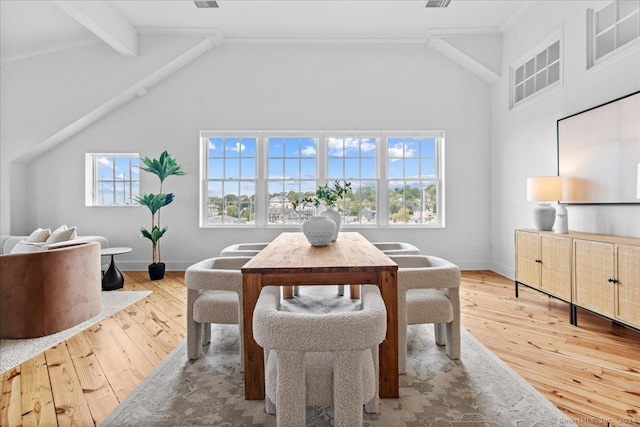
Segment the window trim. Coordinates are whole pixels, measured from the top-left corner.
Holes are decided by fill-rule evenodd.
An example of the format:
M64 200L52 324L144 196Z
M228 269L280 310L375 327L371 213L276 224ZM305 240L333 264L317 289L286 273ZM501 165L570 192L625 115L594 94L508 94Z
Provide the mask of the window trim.
M377 195L377 212L386 212L382 216L376 215L376 224L346 224L350 228L445 228L445 130L419 130L407 131L371 130L365 131L343 130L313 131L305 130L297 131L285 130L235 131L219 131L208 130L199 132L200 158L199 228L299 228L301 224L268 224L267 212L268 194L267 168L268 156L268 139L275 137L301 137L318 138L316 158L316 177L317 185L325 185L328 181L328 138L334 137L343 138L353 137L362 138L375 138L378 144L376 151ZM256 218L254 224L207 224L206 200L208 195L207 179L208 139L214 137L232 137L255 137L257 141L256 154L256 180L255 211ZM419 138L432 137L436 139L436 176L438 196L438 224L390 224L388 216L389 207L388 198L388 141L389 137L414 137Z
M127 157L140 159L139 153L125 153L119 152L115 153L98 152L94 153L85 153L85 207L105 207L109 208L132 207L141 206L133 200L133 204L117 204L113 205L96 203L98 181L97 170L98 172L97 161L98 157ZM131 193L132 199L140 194L135 195ZM138 179L138 186L142 182ZM130 183L135 181L129 180Z
M551 33L551 34L538 43L524 54L512 61L509 67L509 109L511 110L555 89L564 85L564 43L562 26ZM559 77L557 81L547 85L543 88L534 92L530 95L525 97L516 102L516 82L515 75L517 70L539 54L542 50L546 50L556 42L559 42L559 55L558 59L559 67ZM548 64L544 69L549 69Z

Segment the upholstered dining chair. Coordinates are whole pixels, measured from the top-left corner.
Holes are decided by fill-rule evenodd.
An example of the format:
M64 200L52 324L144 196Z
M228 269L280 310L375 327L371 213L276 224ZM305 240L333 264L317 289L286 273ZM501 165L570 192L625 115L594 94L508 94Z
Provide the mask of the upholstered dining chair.
M187 268L185 275L185 282L187 289L187 347L189 359L197 359L201 356L202 346L210 343L211 331L211 323L224 324L239 324L239 335L241 364L243 368L243 351L242 278L241 267L252 257L217 257L201 261Z
M446 353L450 359L459 359L461 354L460 343L460 304L459 300L460 270L455 264L438 257L421 255L390 255L391 259L398 264L398 329L399 373L406 374L407 346L407 325L434 323L435 338L437 345L446 345Z
M264 249L269 243L241 243L228 246L223 249L220 254L221 257L252 257L258 254L260 250Z
M361 310L353 311L321 313L279 311L279 290L271 285L263 288L254 311L253 322L253 332L256 342L265 349L265 404L267 413L276 414L277 426L305 426L306 406L334 405L334 425L348 427L363 425L362 404L369 413L379 411L379 371L378 358L379 346L386 334L386 309L378 288L372 285L364 285L362 291Z
M387 255L420 255L420 250L415 246L411 244L403 242L373 242L371 243L380 250Z

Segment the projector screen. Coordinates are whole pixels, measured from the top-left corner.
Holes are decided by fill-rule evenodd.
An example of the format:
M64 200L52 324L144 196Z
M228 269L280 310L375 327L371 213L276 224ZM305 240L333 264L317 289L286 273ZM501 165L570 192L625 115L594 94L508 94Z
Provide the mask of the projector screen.
M563 179L563 203L574 204L639 204L640 166L640 91L562 119L557 121L558 166L558 173Z

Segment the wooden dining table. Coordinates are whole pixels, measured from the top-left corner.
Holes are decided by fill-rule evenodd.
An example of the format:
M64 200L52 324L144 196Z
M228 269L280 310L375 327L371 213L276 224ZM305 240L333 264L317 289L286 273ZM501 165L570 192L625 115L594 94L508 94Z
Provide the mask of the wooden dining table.
M294 286L356 284L373 284L379 286L387 311L387 330L385 339L379 348L380 398L399 398L398 356L397 279L397 264L357 232L341 232L337 240L326 246L312 247L301 232L286 232L281 234L242 267L243 283L243 301L245 384L245 400L264 400L264 351L253 338L253 312L263 286Z

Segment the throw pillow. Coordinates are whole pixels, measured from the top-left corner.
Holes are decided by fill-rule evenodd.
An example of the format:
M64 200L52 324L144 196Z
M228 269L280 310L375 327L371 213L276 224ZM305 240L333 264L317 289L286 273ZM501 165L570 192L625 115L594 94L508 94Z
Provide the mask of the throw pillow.
M60 227L53 232L50 237L46 239L46 244L57 243L75 239L77 236L76 227L66 228L66 224L65 226ZM60 228L65 227L65 230Z
M37 252L42 249L43 243L39 243L29 242L26 240L22 240L15 245L11 250L11 254L27 253L32 252Z
M51 233L50 229L48 228L46 229L38 228L30 234L31 235L27 238L27 242L43 243L44 242L50 237Z

